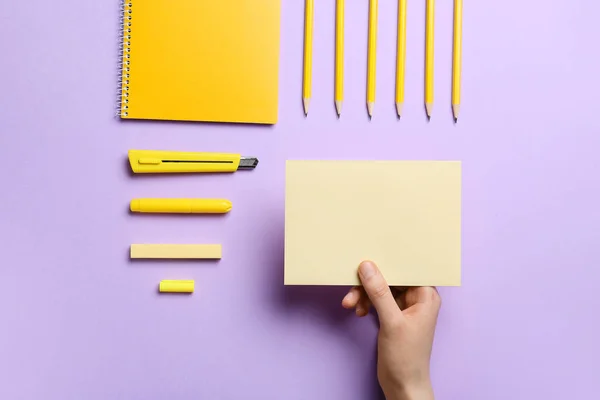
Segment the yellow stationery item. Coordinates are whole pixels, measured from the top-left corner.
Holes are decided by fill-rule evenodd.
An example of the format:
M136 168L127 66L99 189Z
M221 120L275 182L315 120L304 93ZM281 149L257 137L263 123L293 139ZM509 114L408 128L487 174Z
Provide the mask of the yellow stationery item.
M131 212L148 213L174 213L197 214L223 214L228 212L232 209L232 204L229 200L223 199L204 199L182 198L142 198L131 200L130 205Z
M195 288L195 284L194 280L162 280L159 285L159 291L165 293L193 293Z
M342 107L344 83L344 0L337 0L336 11L336 48L335 55L336 53L335 62L335 105L338 116L340 116Z
M455 0L454 5L454 35L453 68L452 91L452 107L455 120L457 121L460 107L461 73L462 45L462 24L463 2L462 0Z
M133 259L220 259L222 256L222 246L219 244L132 244L130 248L130 258Z
M278 114L278 84L280 33L280 0L177 0L123 0L122 45L122 73L120 88L118 116L125 119L149 119L274 124Z
M130 165L134 173L197 173L220 172L234 172L241 169L254 169L258 164L258 159L254 157L244 157L239 154L221 153L184 152L170 151L140 150L130 150L128 154Z
M426 63L425 78L425 103L427 116L431 117L434 99L434 24L435 4L435 0L426 0L426 52L425 59Z
M371 260L378 264L389 285L398 286L453 286L461 284L461 163L454 161L288 161L286 166L285 213L285 285L358 285L357 268L362 260Z
M406 24L407 0L399 0L398 11L398 21L397 44L397 56L396 79L396 108L398 117L401 117L404 102L405 86L406 41Z
M377 27L378 0L370 0L369 7L368 45L367 95L367 108L369 117L372 117L375 100L376 76L376 61Z
M303 87L303 104L305 115L308 115L308 109L311 96L312 78L312 59L313 27L314 0L305 0L305 19L304 42Z

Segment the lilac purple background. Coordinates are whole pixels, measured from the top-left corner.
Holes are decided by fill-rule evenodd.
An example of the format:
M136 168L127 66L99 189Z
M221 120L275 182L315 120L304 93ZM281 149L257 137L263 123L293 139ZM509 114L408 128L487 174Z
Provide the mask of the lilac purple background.
M438 399L579 399L597 397L599 347L600 187L598 151L600 147L598 23L598 1L465 1L464 15L463 103L460 123L453 125L450 110L452 1L436 2L435 107L431 122L426 122L423 105L424 1L409 1L405 118L397 122L393 111L397 1L380 0L376 106L373 121L367 120L365 104L367 1L346 1L346 96L341 120L336 119L332 97L334 60L334 0L316 0L313 93L309 119L303 117L301 105L303 1L282 1L280 119L275 128L192 123L120 122L112 118L116 84L118 9L117 1L4 1L0 7L0 142L2 165L0 176L0 399L375 399L375 329L372 319L357 320L339 306L343 288L286 288L282 286L284 162L287 158L370 159L453 159L463 160L463 288L441 288L444 300L431 365ZM131 177L125 164L126 151L131 148L232 151L261 157L258 170L222 176ZM222 196L232 199L235 209L225 217L130 216L127 201L136 196ZM220 263L168 262L128 262L127 253L131 242L222 242L225 256ZM192 297L158 296L157 283L164 278L195 278L198 290Z

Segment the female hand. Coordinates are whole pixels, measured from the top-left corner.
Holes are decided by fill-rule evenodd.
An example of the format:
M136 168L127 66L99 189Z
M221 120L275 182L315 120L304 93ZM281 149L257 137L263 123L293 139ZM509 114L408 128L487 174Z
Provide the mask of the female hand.
M431 287L390 288L374 262L366 261L359 266L359 277L363 286L352 288L342 301L342 305L347 309L355 308L357 316L367 316L371 304L376 309L380 324L378 339L378 363L377 367L378 379L387 400L428 400L434 398L430 377L430 358L438 314L441 304L441 299L436 289Z

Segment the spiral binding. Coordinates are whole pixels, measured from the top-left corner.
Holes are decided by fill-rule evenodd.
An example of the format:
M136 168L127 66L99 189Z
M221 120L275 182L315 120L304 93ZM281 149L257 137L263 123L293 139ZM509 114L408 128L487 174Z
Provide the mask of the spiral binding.
M128 117L129 89L130 55L130 51L132 24L132 0L121 0L120 11L120 24L119 47L119 54L118 61L119 63L118 72L117 105L116 116L121 117Z

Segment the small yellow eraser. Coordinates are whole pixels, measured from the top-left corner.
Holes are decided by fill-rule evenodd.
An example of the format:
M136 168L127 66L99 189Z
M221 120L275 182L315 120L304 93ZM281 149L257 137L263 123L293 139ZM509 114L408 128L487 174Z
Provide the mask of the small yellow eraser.
M194 280L162 280L159 285L159 291L163 293L194 293L195 284Z
M222 246L219 244L132 244L130 248L130 258L135 259L220 259L222 256Z

